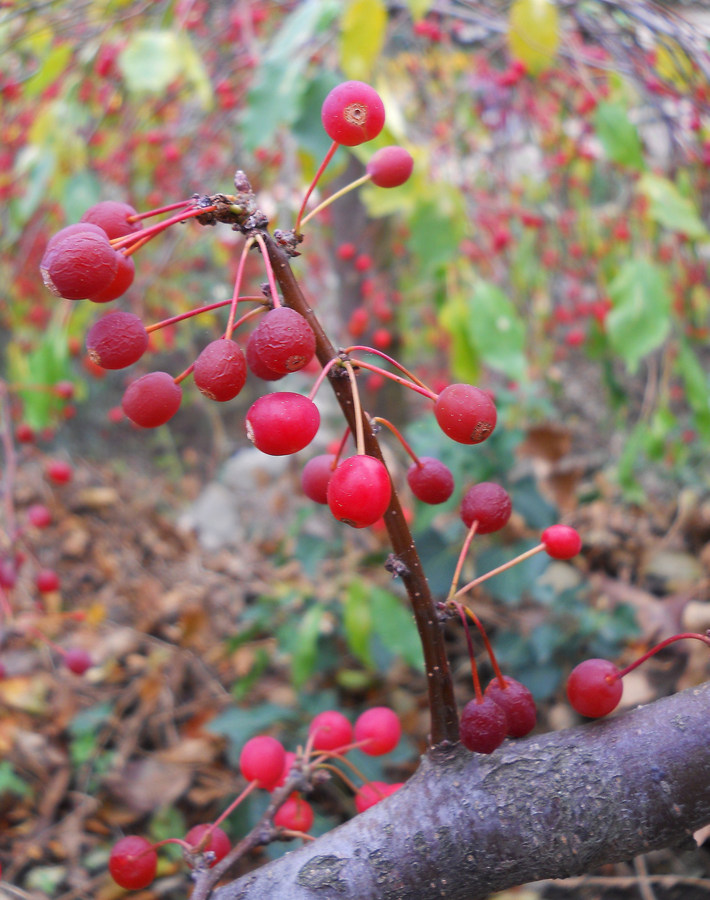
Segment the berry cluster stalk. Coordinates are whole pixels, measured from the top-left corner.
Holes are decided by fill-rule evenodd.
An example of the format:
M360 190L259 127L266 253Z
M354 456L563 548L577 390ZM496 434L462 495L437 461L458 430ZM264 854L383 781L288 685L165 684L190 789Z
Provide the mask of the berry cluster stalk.
M402 579L409 597L422 644L426 668L431 721L430 744L432 748L444 746L457 742L459 738L458 719L451 675L442 632L433 598L412 535L406 522L396 491L393 487L391 501L384 517L394 556L391 562L391 570ZM316 337L316 356L324 367L338 355L301 290L291 268L288 255L269 233L262 232L266 250L285 304L301 314L309 323ZM342 367L332 366L328 374L330 383L352 433L357 433L355 407L350 381ZM364 452L384 462L379 443L363 411Z

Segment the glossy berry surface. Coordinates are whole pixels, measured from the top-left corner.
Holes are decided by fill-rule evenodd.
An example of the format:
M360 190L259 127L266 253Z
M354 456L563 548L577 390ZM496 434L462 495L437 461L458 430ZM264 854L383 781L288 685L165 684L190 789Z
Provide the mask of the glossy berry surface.
M584 661L576 666L569 675L567 682L567 696L572 707L581 715L594 718L606 715L613 711L620 701L623 691L622 679L618 677L619 668L606 659L593 658Z
M401 733L401 726L398 717L394 711L387 707L374 707L362 713L356 720L353 733L354 741L358 743L364 742L359 749L367 755L376 756L382 755L393 750L399 741Z
M434 411L437 422L446 435L459 443L470 444L477 444L487 439L494 430L497 420L497 412L494 402L488 394L475 386L466 384L453 384L446 387L438 396L435 402Z
M259 787L269 790L275 786L283 774L286 754L284 747L278 740L270 736L255 736L246 742L241 752L239 764L242 775L248 782L257 781Z
M142 229L140 220L132 222L128 219L136 215L136 210L130 205L124 202L107 200L108 201L100 201L85 211L80 220L83 223L87 222L97 225L103 229L111 240Z
M167 422L178 410L182 396L182 390L168 373L158 371L149 373L139 378L128 386L122 400L122 408L126 416L134 423L145 428L157 427Z
M367 527L377 522L388 508L391 497L391 483L387 469L381 461L368 455L359 454L341 462L334 471L328 484L327 497L329 508L336 519L355 528Z
M545 545L546 552L553 558L563 560L571 558L580 552L582 544L581 538L578 532L570 526L558 524L547 527L540 538Z
M85 299L105 289L112 283L118 268L118 255L111 245L105 233L99 234L93 231L81 230L58 241L51 249L46 251L40 266L45 285L58 296L72 300Z
M109 872L116 884L125 889L132 890L142 889L151 884L155 877L157 866L157 854L151 847L150 842L141 836L127 836L118 841L111 850L108 865Z
M410 153L401 146L388 146L376 151L366 165L366 171L372 183L379 187L390 188L399 186L408 180L412 173L414 160Z
M505 688L502 687L498 678L494 678L488 685L484 693L486 697L490 697L505 713L507 721L507 733L509 737L517 738L525 736L536 726L536 708L533 696L529 689L520 682L504 675Z
M305 465L301 474L301 484L304 494L313 501L320 504L327 505L327 491L329 482L334 470L335 455L331 454L321 454L309 460Z
M497 749L506 737L508 726L505 711L490 697L484 696L481 702L473 699L467 703L462 712L460 723L460 734L462 743L471 751L486 754L490 753Z
M205 845L201 847L201 852L209 852L214 854L214 859L210 863L210 867L214 866L218 861L225 857L231 848L231 843L229 838L225 832L219 827L211 828L209 824L199 824L191 828L185 836L185 841L194 848L196 848L201 845L205 836L209 831L209 836Z
M250 408L246 417L246 428L248 438L258 449L267 454L277 456L295 453L305 448L314 439L320 424L320 415L317 407L308 397L292 392L276 392L259 397Z
M381 98L370 85L359 81L347 81L333 88L324 101L321 112L322 125L329 137L337 143L346 146L355 146L373 139L381 132L385 119L385 111Z
M204 348L195 361L193 376L195 384L202 393L211 399L222 402L230 400L238 395L246 383L247 371L246 357L240 347L231 339L221 338L211 342Z
M87 332L86 347L89 357L96 365L112 370L124 368L134 363L140 359L148 347L149 337L141 319L133 313L122 311L114 311L98 319Z
M316 715L309 726L309 735L312 739L312 745L315 750L332 751L345 746L353 741L353 728L349 720L341 713L336 710L327 710Z
M277 307L265 314L249 338L253 346L253 351L270 371L283 375L299 370L308 364L314 356L316 343L314 333L305 318L288 307Z
M70 671L78 675L84 674L88 669L92 667L93 663L92 659L88 652L80 648L70 648L64 655L64 664Z
M312 826L315 818L313 810L309 803L298 794L294 793L288 798L275 814L274 821L274 825L293 831L307 833Z
M407 481L412 492L420 501L430 504L439 504L447 501L453 492L455 484L453 475L448 467L438 459L430 457L419 457L419 463L413 463L407 471Z
M466 527L470 528L474 520L478 521L476 534L487 534L500 530L509 520L512 510L512 505L510 497L506 490L496 483L490 482L481 482L468 489L462 500L460 512L461 517Z

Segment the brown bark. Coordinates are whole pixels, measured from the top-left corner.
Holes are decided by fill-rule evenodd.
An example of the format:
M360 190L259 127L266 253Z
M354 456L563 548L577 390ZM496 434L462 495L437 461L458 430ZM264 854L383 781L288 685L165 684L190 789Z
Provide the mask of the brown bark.
M710 821L710 682L608 720L506 743L490 756L472 754L459 747L430 753L404 788L370 810L313 842L213 892L213 900L436 900L481 900L491 892L531 881L584 873L604 863L626 860L647 851L692 841L692 832Z

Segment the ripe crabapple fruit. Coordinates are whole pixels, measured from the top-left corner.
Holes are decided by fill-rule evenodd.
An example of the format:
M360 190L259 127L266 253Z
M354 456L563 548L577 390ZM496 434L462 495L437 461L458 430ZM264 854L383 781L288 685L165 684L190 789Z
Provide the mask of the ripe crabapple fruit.
M139 890L145 888L154 880L157 868L157 855L148 840L139 836L127 836L118 841L111 850L108 865L109 872L116 884L125 889L132 890Z
M548 527L543 531L541 539L546 551L552 558L562 560L569 559L579 553L582 543L579 533L570 526L557 524Z
M394 793L402 787L402 783L395 783L391 784L380 781L372 781L365 784L360 788L355 796L355 805L358 813L362 813L382 800Z
M63 460L52 460L47 464L46 471L47 477L53 482L57 484L64 484L71 481L74 473L73 468L69 463Z
M156 371L147 374L132 382L125 391L122 401L123 411L130 420L141 427L148 428L157 427L169 421L178 410L182 396L182 389L167 372Z
M336 519L357 528L368 527L378 521L388 508L391 498L391 483L388 471L381 461L368 455L359 454L343 461L337 466L330 479L327 490L327 499L329 507Z
M60 580L58 574L52 569L41 569L36 573L35 580L36 589L42 593L50 593L59 590L60 584Z
M484 694L494 700L497 705L503 709L507 719L507 736L515 738L523 737L535 728L536 720L536 707L532 694L526 686L512 678L504 675L505 689L501 685L499 680L496 676L488 685Z
M306 396L292 392L276 392L259 397L250 408L246 417L246 428L248 438L258 449L267 454L276 456L292 454L304 449L314 438L320 424L320 416L317 406Z
M273 381L280 380L285 374L276 372L271 369L264 363L259 354L255 344L252 340L251 334L246 347L246 360L249 370L257 377L265 381Z
M509 494L500 485L490 482L481 482L468 489L462 500L460 514L463 521L467 528L471 528L473 521L478 520L477 534L487 534L500 530L509 520L512 510L512 504Z
M335 456L331 454L321 454L309 460L305 465L301 474L301 486L306 496L313 501L325 505L327 504L327 490L330 479L334 471Z
M449 499L454 489L454 480L453 475L448 467L438 459L430 457L420 457L418 463L413 463L407 471L407 481L414 496L421 501L430 504L437 504L442 503Z
M267 735L253 737L247 741L241 751L239 763L241 773L248 782L257 781L259 787L271 790L279 780L283 772L286 752L283 746L277 739Z
M229 838L225 832L219 827L213 827L208 824L198 824L190 829L185 836L184 840L194 848L196 848L200 846L207 832L209 832L209 836L206 842L205 846L201 847L201 852L214 854L214 859L209 863L210 868L227 855L231 848L231 843Z
M72 672L78 675L84 674L93 664L92 658L87 651L81 648L71 648L65 652L63 661L65 666Z
M118 253L111 245L105 232L98 233L87 230L80 230L59 240L50 250L46 250L40 265L42 276L45 284L55 295L72 300L85 299L107 288L113 281L118 268Z
M252 333L249 340L254 344L253 351L270 371L283 375L302 369L310 362L314 355L316 344L315 335L305 318L291 308L282 306L273 309L266 313Z
M434 411L438 424L444 432L455 441L466 444L477 444L488 438L495 428L497 417L496 405L488 394L475 386L466 384L452 384L443 389L435 401Z
M307 833L312 826L315 818L313 810L309 803L298 794L294 792L283 804L276 813L273 820L275 825L289 830Z
M593 658L579 663L571 672L567 681L567 694L570 704L579 714L589 717L601 717L613 711L620 701L623 691L623 684L617 666L605 659Z
M366 165L366 171L372 183L379 187L390 188L399 186L407 181L412 173L414 160L407 150L399 146L388 146L376 151Z
M124 294L132 284L135 276L135 264L132 257L126 255L120 251L117 254L117 271L112 281L102 290L87 297L91 302L98 303L105 303L113 301Z
M323 104L321 112L322 124L327 134L334 142L346 146L355 146L373 139L381 132L385 119L385 111L381 98L371 86L359 81L348 81L338 85L330 91Z
M360 751L368 755L377 756L390 752L398 743L401 733L401 727L399 719L395 712L387 707L373 707L362 713L356 720L353 733L354 741L358 743L363 742Z
M353 728L349 720L341 713L336 710L327 710L316 715L309 726L309 735L312 739L312 745L315 750L324 751L333 751L345 746L352 742L353 736Z
M461 742L471 751L486 754L490 753L497 749L506 737L508 726L506 714L502 708L489 696L484 696L480 701L475 698L468 702L462 712L460 723Z
M141 358L148 346L149 337L141 319L133 313L122 311L114 311L97 320L88 331L86 338L86 348L91 361L105 369L119 369L127 367Z
M247 375L247 366L245 356L240 347L231 339L220 338L211 342L204 348L195 361L193 372L194 381L201 393L214 400L224 402L232 399L238 395L244 386Z
M142 226L140 220L132 222L128 219L137 215L137 211L130 205L124 202L107 200L108 201L100 201L85 211L80 220L81 223L89 222L102 228L111 240L141 230Z
M27 518L31 525L37 528L44 528L49 526L52 521L52 515L48 507L42 504L34 504L27 508Z

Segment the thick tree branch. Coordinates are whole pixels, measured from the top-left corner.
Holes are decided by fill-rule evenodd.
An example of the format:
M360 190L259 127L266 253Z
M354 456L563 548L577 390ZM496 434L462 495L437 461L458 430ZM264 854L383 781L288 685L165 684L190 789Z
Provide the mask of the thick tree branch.
M447 754L440 750L425 757L420 768L404 788L370 810L315 841L214 892L214 900L314 900L441 900L481 900L494 891L535 880L570 876L588 871L604 863L626 860L646 851L691 842L693 831L710 822L710 682L607 720L507 743L487 757L456 748Z

